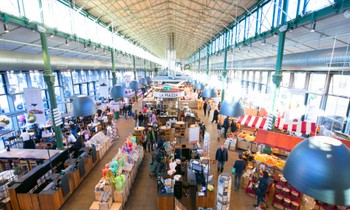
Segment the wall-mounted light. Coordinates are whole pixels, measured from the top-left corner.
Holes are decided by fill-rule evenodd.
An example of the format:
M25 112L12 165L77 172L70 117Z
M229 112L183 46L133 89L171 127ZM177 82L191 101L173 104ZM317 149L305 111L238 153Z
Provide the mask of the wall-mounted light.
M262 40L261 44L262 46L266 44L266 40L265 36Z
M66 37L65 42L66 46L69 46L69 43L67 38Z
M315 32L316 25L316 21L315 20L311 22L311 27L310 32Z
M8 23L6 22L4 22L3 27L4 27L4 31L5 33L9 33L10 32Z

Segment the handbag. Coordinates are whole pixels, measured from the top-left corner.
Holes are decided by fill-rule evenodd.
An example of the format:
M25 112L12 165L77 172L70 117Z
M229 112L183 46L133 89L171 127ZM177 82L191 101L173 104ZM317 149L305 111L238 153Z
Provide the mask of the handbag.
M236 174L235 173L235 169L236 168L232 167L232 175Z

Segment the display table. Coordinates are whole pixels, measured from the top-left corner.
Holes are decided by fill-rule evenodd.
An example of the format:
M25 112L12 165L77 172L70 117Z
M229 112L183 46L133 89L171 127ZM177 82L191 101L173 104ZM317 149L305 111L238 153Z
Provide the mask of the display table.
M35 149L12 149L9 151L8 151L5 149L0 151L0 159L29 159L44 160L49 159L49 154L47 153L50 153L50 157L52 157L57 154L62 152L62 150L55 150Z
M143 140L143 132L145 131L145 127L138 126L140 127L135 127L133 133L133 134L136 138L137 144L140 145L142 144Z
M159 135L163 137L163 141L165 142L173 140L172 139L172 128L169 126L161 126L159 129Z

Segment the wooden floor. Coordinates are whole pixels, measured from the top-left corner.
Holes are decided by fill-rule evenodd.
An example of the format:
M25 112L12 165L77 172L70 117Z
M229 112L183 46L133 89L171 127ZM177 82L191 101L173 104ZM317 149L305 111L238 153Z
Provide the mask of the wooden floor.
M121 146L128 135L130 135L134 127L134 121L132 118L124 119L122 116L117 123L120 135L119 139L115 142L107 153L85 180L81 183L79 187L62 208L62 210L88 210L94 199L94 188L96 184L100 179L102 175L102 169L107 162L109 162ZM150 154L145 152L145 157L140 167L124 209L129 210L157 210L156 195L157 197L156 186L156 177L149 177L149 170L148 166L150 158ZM254 209L253 204L256 204L256 199L246 194L242 188L239 192L231 190L230 209L245 210L250 210ZM211 123L212 112L210 118L203 116L203 110L198 110L199 117L203 120L206 125L207 131L211 134L210 147L210 158L214 160L216 151L224 141L223 137L220 141L217 141L216 130L216 123ZM229 151L229 160L225 166L224 172L231 173L231 168L234 162L238 157L238 153L233 151ZM212 165L210 170L214 177L215 182L216 184L218 175L216 169L216 164ZM140 110L139 104L132 109ZM274 209L272 206L268 209Z

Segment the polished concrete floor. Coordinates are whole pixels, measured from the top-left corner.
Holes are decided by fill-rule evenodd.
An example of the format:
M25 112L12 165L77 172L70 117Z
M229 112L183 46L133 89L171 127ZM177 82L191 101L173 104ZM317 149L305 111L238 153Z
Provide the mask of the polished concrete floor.
M100 179L102 175L101 171L105 164L105 163L109 162L123 143L127 136L130 135L134 126L134 121L132 118L124 119L122 116L117 123L120 136L118 140L116 140L107 153L80 185L73 195L68 200L61 209L64 210L88 210L94 199L94 187ZM145 157L140 167L134 182L124 209L129 210L157 210L157 203L156 178L149 176L149 171L148 166L150 158L150 154L145 152ZM231 192L230 205L230 209L246 210L250 210L254 209L253 205L256 201L256 199L246 194L242 188L241 190L237 192L233 190ZM210 158L214 160L216 151L224 141L222 137L220 141L217 140L216 127L216 123L211 123L212 117L212 112L210 117L203 117L203 110L198 110L198 114L202 121L206 124L206 128L210 135ZM229 151L229 159L225 166L224 171L225 172L230 174L233 163L238 157L238 153L234 151ZM216 170L217 165L213 164L211 167L211 172L214 176L215 184L217 183L218 174ZM136 105L134 109L140 110L139 105ZM274 209L271 206L270 209Z

